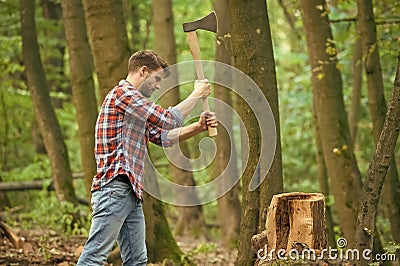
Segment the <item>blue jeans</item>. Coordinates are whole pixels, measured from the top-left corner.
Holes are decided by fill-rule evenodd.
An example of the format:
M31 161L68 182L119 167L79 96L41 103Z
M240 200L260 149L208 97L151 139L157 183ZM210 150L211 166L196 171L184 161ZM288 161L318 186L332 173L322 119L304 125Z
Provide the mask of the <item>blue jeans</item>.
M92 193L92 197L91 201L92 207L92 222L88 239L85 244L84 249L76 265L83 265L87 266L98 265L104 265L116 240L120 248L123 265L146 265L147 259L147 252L145 242L145 221L141 201L137 199L130 185L118 180L113 180L103 188Z

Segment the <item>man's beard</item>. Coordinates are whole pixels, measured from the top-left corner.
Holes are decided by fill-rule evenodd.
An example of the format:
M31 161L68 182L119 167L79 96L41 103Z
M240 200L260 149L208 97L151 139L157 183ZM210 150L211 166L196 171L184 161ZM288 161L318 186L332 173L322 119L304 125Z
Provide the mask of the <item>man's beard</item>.
M144 97L149 98L151 97L152 93L155 90L146 82L142 83L138 89L139 93L140 91Z

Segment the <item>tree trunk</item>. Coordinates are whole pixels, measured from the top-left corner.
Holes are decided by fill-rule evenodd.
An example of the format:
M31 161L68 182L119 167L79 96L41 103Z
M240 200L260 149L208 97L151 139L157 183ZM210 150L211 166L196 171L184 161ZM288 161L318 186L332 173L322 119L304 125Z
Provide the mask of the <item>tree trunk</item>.
M123 14L122 5L122 0L97 1L87 0L82 0L83 4L88 32L89 41L94 58L94 62L98 80L100 101L100 105L109 91L122 79L126 77L128 62L130 55L130 51Z
M221 127L216 138L217 147L216 162L214 166L214 171L216 178L225 170L230 172L226 174L233 180L239 180L237 167L235 162L233 167L226 168L230 160L237 161L237 157L235 143L230 141L230 136L234 136L233 127L233 113L231 109L227 110L219 105L215 103L215 111L217 116L220 121L224 121L224 128ZM222 238L222 244L226 247L237 247L237 243L239 236L241 207L238 195L239 193L239 183L228 192L217 200L218 210L218 216ZM229 0L217 0L215 3L215 9L219 23L218 35L222 37L230 33ZM233 108L232 100L230 90L218 84L219 77L223 75L227 75L227 73L221 73L221 68L216 68L214 90L214 97L218 99ZM216 49L216 61L230 65L232 64L232 59L224 45L218 45ZM228 77L231 79L234 77Z
M320 130L318 124L318 113L316 112L316 108L315 97L313 100L313 120L315 135L316 149L317 153L316 155L317 159L318 171L317 175L318 175L319 188L320 192L326 196L331 195L330 193L329 183L326 166L324 159L324 155L322 149ZM328 243L330 247L335 247L336 245L334 230L334 226L333 217L332 213L333 211L329 203L326 207L326 215L325 213L326 218L327 234Z
M253 49L257 49L257 56L260 63L259 66L261 74L257 74L251 77L259 86L268 101L274 117L276 134L276 143L274 159L265 179L260 186L260 204L259 229L263 228L261 224L265 221L269 206L273 196L283 191L282 160L281 150L280 127L278 92L276 77L275 64L273 49L268 16L268 9L265 2L259 1L260 6L256 7L260 10L256 16L260 19L255 26L257 34L257 28L264 29L263 33L261 33L262 37ZM261 168L266 166L262 163L261 163ZM250 33L250 37L255 35Z
M304 49L303 44L302 37L299 30L296 26L296 21L297 23L298 18L296 18L295 13L291 10L289 8L290 1L285 2L284 0L279 0L278 2L281 8L282 8L283 14L287 21L290 27L290 33L287 34L291 44L295 44L296 45L291 45L291 48L293 52L297 52L305 50Z
M175 37L174 34L174 21L172 11L172 4L170 0L153 0L153 14L153 20L155 40L155 51L172 65L177 62ZM178 235L191 235L197 237L206 233L206 229L203 214L202 207L200 206L182 207L177 207L180 214L175 229L175 233ZM169 164L170 173L175 183L181 185L194 186L195 184L193 172L181 169L172 164ZM168 91L162 98L161 101L164 107L173 106L179 103L180 99L179 87L176 87ZM190 158L188 146L186 142L178 144L182 153L188 158ZM184 168L186 169L190 169L190 165ZM177 163L182 166L182 161ZM174 84L178 84L177 80Z
M181 263L181 257L183 254L176 242L172 234L164 212L164 208L162 202L146 193L143 204L143 208L146 219L146 243L148 250L148 262L152 263L161 262L165 259L169 259L177 263ZM146 176L148 176L147 181L156 181L153 170L148 165L149 161L146 161L145 168ZM158 189L157 182L149 185Z
M360 107L361 96L362 86L362 56L361 41L359 37L358 37L355 44L353 58L352 62L353 76L352 74L353 79L352 92L351 101L351 105L349 113L349 127L353 145L355 145L357 136L358 126ZM358 24L356 27L358 28Z
M44 59L43 58L45 71L47 73L51 73L47 81L49 89L56 92L62 92L70 94L70 88L63 89L62 85L67 83L66 76L64 72L65 68L64 64L65 44L65 37L62 26L62 9L60 3L58 2L47 0L41 0L40 2L41 4L43 17L48 20L54 25L45 32L46 38L57 39L64 41L55 46L59 53L54 53L50 56ZM55 108L62 108L63 99L59 98L53 98L52 101Z
M43 138L40 131L36 117L35 118L31 120L30 124L31 128L31 134L32 140L34 144L35 150L35 154L43 154L43 155L47 153Z
M94 154L94 138L95 126L97 115L97 106L95 94L95 88L93 78L93 61L86 33L86 27L84 14L81 0L62 0L63 18L68 49L69 57L70 76L72 85L73 99L76 111L76 116L79 128L79 139L81 150L81 159L84 176L84 183L88 197L90 195L92 180L96 172L96 164Z
M67 151L55 113L52 107L43 67L40 57L39 48L37 40L36 29L34 15L35 10L34 1L28 0L20 0L20 12L24 63L31 97L35 114L38 122L39 128L44 140L45 145L49 158L51 166L55 189L58 200L62 201L64 200L75 203L77 202L72 182L72 175Z
M385 115L387 111L387 107L384 93L384 89L380 59L376 33L376 28L373 11L373 5L371 0L357 1L358 11L358 16L362 47L364 58L364 66L366 75L368 92L368 104L373 126L373 133L375 142L378 142L385 120ZM390 160L390 166L388 171L388 175L385 181L383 188L386 206L389 213L389 218L392 232L393 240L398 243L400 242L400 191L399 193L400 183L394 155Z
M358 207L360 193L362 185L361 178L353 152L348 122L343 99L341 75L337 68L337 62L336 51L329 22L327 6L324 0L300 0L303 16L303 22L306 34L306 38L312 72L312 80L313 97L315 97L316 109L320 134L321 144L328 175L330 179L330 188L335 198L335 204L336 208L344 235L349 241L349 243L354 243L354 231L356 224L356 211Z
M140 36L140 12L138 6L137 1L133 3L128 4L128 9L129 11L127 15L129 21L131 25L131 32L130 30L131 36L130 43L133 51L137 51L141 49Z
M6 96L7 91L4 87L0 88L0 103L1 117L3 125L2 133L3 133L0 140L0 156L0 170L3 171L7 171L8 169L8 149L10 133L10 125L9 112L6 103ZM0 195L0 199L6 198L6 195ZM1 202L0 205L0 210L3 207ZM1 181L1 175L0 177L0 183Z
M360 206L358 212L357 226L355 235L356 243L355 247L359 250L370 249L372 250L375 231L374 230L380 193L383 185L385 176L389 168L391 159L393 156L400 130L400 53L398 57L398 62L394 85L390 101L388 110L382 131L377 144L375 152L368 169L363 188Z
M254 255L251 251L250 239L259 229L260 220L265 220L268 207L272 196L282 190L282 176L279 123L277 90L274 59L270 34L266 2L261 0L251 1L234 0L230 3L231 25L235 67L243 72L253 79L269 102L275 120L276 130L276 149L275 158L265 180L259 188L249 192L249 186L253 175L259 181L265 177L260 175L264 166L262 161L258 167L258 161L262 142L266 141L261 139L259 124L251 108L255 108L255 112L260 111L256 108L263 108L263 106L249 106L242 100L238 101L237 111L244 123L249 139L247 144L242 133L242 154L246 154L245 149L249 145L249 156L245 171L242 176L242 210L237 265L252 265L254 261Z

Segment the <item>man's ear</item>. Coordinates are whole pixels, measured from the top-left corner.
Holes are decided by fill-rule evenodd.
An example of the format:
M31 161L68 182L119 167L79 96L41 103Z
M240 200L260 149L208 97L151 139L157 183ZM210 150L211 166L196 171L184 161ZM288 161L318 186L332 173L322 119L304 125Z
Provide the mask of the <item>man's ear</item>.
M147 66L142 66L140 69L140 74L141 76L145 76L148 71L148 70Z

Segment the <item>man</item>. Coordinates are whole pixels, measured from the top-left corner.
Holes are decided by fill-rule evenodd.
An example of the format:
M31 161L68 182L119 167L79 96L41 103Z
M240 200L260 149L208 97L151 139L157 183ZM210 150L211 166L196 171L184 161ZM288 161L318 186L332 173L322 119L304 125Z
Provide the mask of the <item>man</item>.
M104 265L116 240L119 246L124 265L145 265L147 261L147 252L145 244L145 224L142 206L142 189L144 170L144 162L148 141L161 145L168 146L187 139L207 129L208 126L216 127L218 123L213 113L202 113L198 121L189 125L181 127L183 119L192 111L199 99L206 97L210 94L210 86L207 80L196 81L193 92L183 101L174 107L165 109L147 99L151 96L154 91L160 88L160 81L169 75L168 64L154 52L147 50L134 53L129 60L127 78L122 81L108 93L102 105L96 124L96 137L95 152L97 167L97 173L94 177L92 185L92 222L89 236L77 265Z

